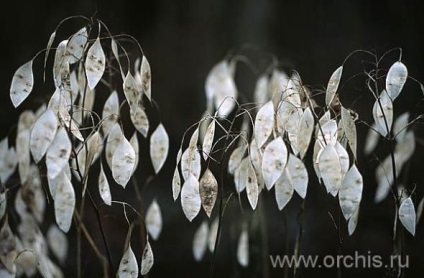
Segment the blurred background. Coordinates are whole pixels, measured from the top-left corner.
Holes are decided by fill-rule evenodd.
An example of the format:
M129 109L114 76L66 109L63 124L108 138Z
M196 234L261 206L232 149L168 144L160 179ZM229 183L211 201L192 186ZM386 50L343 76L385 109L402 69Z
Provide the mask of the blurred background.
M259 73L273 54L285 68L298 70L304 84L319 88L325 87L331 74L352 51L359 49L374 51L380 56L392 48L403 48L402 60L408 68L410 76L422 81L424 77L424 22L420 6L398 0L376 1L335 0L323 1L220 0L208 1L189 0L171 1L164 0L148 1L94 1L88 0L60 1L40 1L11 1L2 10L0 21L2 28L0 39L2 50L0 82L0 135L2 139L10 133L21 111L39 104L44 95L53 91L37 91L18 109L14 109L9 97L10 82L15 70L47 45L47 41L59 22L66 17L75 15L94 16L104 22L113 34L130 34L139 41L152 69L152 95L160 108L161 118L170 136L171 149L164 170L143 190L144 208L155 198L161 206L164 224L159 240L151 242L156 262L148 277L209 277L211 255L207 253L202 262L195 262L190 249L195 230L206 217L204 211L190 224L184 216L179 200L173 203L171 185L175 157L184 131L201 117L206 108L204 85L209 70L230 53L239 52L251 58ZM312 172L304 215L304 230L301 253L306 254L338 254L340 247L344 253L378 254L385 258L390 254L393 207L390 198L378 205L372 203L375 187L373 170L377 164L376 160L360 155L359 164L367 180L357 230L351 238L343 229L343 243L339 245L339 238L329 214L337 204L326 195ZM262 214L251 219L267 232L267 237L256 236L251 239L253 248L251 266L247 269L241 268L236 261L235 248L242 221L237 202L229 208L228 216L224 217L222 242L216 257L214 277L285 277L283 269L275 269L263 264L264 247L272 256L293 252L293 243L298 230L299 197L292 200L285 213L279 212L270 192L265 192L262 201ZM107 233L111 245L116 268L120 260L127 227L120 208L105 211ZM418 225L415 239L406 233L406 253L410 255L410 266L405 277L421 277L424 270L424 230L422 225ZM423 144L417 143L417 150L409 166L409 176L405 178L412 189L416 186L416 203L420 201L424 193L422 172ZM422 93L416 83L405 87L406 91L399 100L396 113L411 110L422 113ZM258 75L245 64L241 64L237 82L239 90L250 98ZM100 277L100 267L95 256L88 251L83 256L85 277ZM342 269L342 277L382 277L385 271L381 269ZM305 269L301 274L305 277L313 277L319 274L337 278L337 269ZM346 63L346 77L362 70L359 54L352 64ZM71 252L65 268L66 277L75 277L75 263ZM366 98L360 98L352 108L359 112L373 106ZM397 52L391 52L386 67L399 58ZM366 126L359 126L360 145L365 136ZM353 103L356 95L346 96L346 103ZM137 259L141 259L141 248L134 247ZM145 179L146 175L141 168L139 180ZM361 90L351 86L352 95ZM122 190L117 195L126 198ZM364 120L371 119L365 113Z

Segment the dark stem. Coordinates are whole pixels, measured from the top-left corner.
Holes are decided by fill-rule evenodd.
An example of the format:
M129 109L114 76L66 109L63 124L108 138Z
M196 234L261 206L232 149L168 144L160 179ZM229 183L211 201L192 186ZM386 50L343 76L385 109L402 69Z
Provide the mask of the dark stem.
M287 210L283 210L283 222L284 228L286 231L284 245L283 250L286 250L287 255L289 252L289 246L290 244L288 223L288 215ZM285 263L284 268L284 278L289 278L290 274L290 268Z
M377 75L374 81L375 91L376 98L380 109L381 109L387 133L386 139L390 142L390 155L392 167L393 182L391 190L394 198L395 208L396 210L394 223L393 236L392 250L395 255L403 255L404 251L404 238L403 229L399 220L399 213L398 215L400 204L400 197L398 192L396 168L396 163L395 159L394 152L396 145L396 141L394 137L390 134L390 128L379 97L378 92ZM398 273L397 277L404 277L404 271L396 266L391 266L393 271L397 271ZM378 74L376 71L376 75Z
M259 202L258 205L258 212L260 227L261 236L262 244L261 243L262 249L261 251L262 255L262 277L265 278L269 277L269 266L268 268L269 258L268 237L267 229L266 216L263 206L263 202ZM263 193L259 196L262 200L263 198Z
M97 256L100 261L101 265L102 263L103 273L105 278L109 277L107 269L108 269L107 262L106 258L102 255L100 251L97 247L92 237L83 222L81 217L76 210L73 216L74 220L80 228L84 234L89 244L92 248L94 252ZM81 275L81 268L78 268L78 275Z
M340 206L338 204L337 199L335 199L336 201L336 207L338 211L338 240L339 238L338 245L338 255L341 256L343 255L343 239L341 233L341 222L342 214ZM342 265L340 265L337 269L337 277L340 278L342 277Z
M104 242L105 247L109 264L110 266L110 270L113 272L111 273L115 273L115 269L113 263L112 255L111 254L110 249L105 232L104 226L103 225L102 218L100 212L93 199L91 195L89 190L87 188L87 194L89 198L90 202L93 207L96 214L97 221L99 226L103 242Z
M210 277L212 278L214 272L217 254L217 249L219 244L220 236L222 228L222 222L223 212L222 214L223 208L223 196L222 189L220 193L219 203L218 222L218 226L217 233L215 241L214 250L210 266Z
M299 226L299 231L296 238L294 253L295 257L298 258L300 253L301 247L301 243L304 230L303 223L303 218L305 207L306 200L304 198L302 201L301 209L300 209L297 221ZM296 277L298 268L297 269L296 264L293 271L293 277Z
M223 151L221 155L220 162L220 174L221 172L220 178L221 190L219 190L219 200L218 223L218 229L215 241L215 244L211 262L210 265L210 269L209 273L211 278L213 277L215 266L217 255L217 251L219 244L221 234L222 226L223 211L224 187L224 171L228 163L228 161L226 165L223 158L226 152L224 151L228 148L229 144L230 135L234 125L237 117L234 117L231 122L225 138L224 146ZM239 114L237 110L236 115Z
M143 204L142 195L138 186L138 183L136 178L133 173L131 177L132 184L133 184L136 195L136 197L139 203L139 212L138 216L140 223L140 233L141 241L144 251L144 249L147 244L147 233L146 228L145 221L143 217L144 215ZM148 178L145 183L141 189L142 190L147 187L147 183L149 182L151 178Z

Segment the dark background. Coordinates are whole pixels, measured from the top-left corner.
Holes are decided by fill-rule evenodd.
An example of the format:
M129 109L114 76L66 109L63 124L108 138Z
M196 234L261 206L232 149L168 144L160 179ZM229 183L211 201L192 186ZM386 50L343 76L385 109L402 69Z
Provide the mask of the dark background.
M1 32L0 41L2 49L0 84L1 99L0 120L1 139L9 134L21 111L37 102L37 98L52 92L37 91L18 109L14 109L9 98L9 87L14 71L46 45L50 35L61 20L74 15L95 16L105 22L113 34L125 33L132 35L140 42L152 68L152 95L160 107L162 120L170 135L171 145L170 157L160 175L144 192L145 206L156 196L162 208L164 227L159 241L152 243L156 263L148 277L206 277L209 273L209 255L201 263L194 263L191 251L191 242L194 232L206 215L202 212L191 225L184 217L179 201L173 203L170 183L174 166L173 161L183 133L190 125L199 119L205 109L204 82L211 67L232 51L236 51L246 45L258 52L274 54L284 66L298 71L304 83L316 87L325 87L330 75L352 51L359 49L374 50L380 55L393 48L400 47L403 51L402 61L406 64L411 76L423 81L424 63L423 18L421 6L411 1L304 1L243 1L225 0L205 1L193 0L171 1L75 1L12 1L2 8L0 19ZM360 156L360 169L369 180L364 189L364 199L357 230L350 239L344 233L343 253L350 254L356 251L362 254L379 254L385 258L390 254L393 210L390 199L378 205L371 203L375 188L372 169L377 162ZM305 215L305 229L302 254L338 254L337 234L326 211L334 209L334 201L327 197L312 176ZM284 240L287 234L291 245L297 230L296 216L299 208L298 200L294 199L287 208L288 221L284 222L282 213L278 211L270 193L264 193L264 217L268 233L269 253L275 255L285 253ZM224 228L222 247L218 254L215 277L261 277L256 266L243 271L235 262L235 240L231 238L231 229ZM418 225L415 241L410 235L406 234L407 252L410 256L411 264L406 277L421 277L417 273L424 271L424 234L422 225ZM107 231L115 251L112 257L118 265L126 229L120 208L107 213ZM422 95L417 85L406 88L410 91L398 101L397 113L410 109L420 109ZM411 162L409 183L417 185L417 203L423 195L421 171L423 153L419 149ZM257 76L241 66L244 74L239 80L240 90L249 96ZM384 273L382 269L345 270L342 277L381 277ZM88 252L84 256L86 277L96 277L97 259ZM238 224L240 215L235 205L223 225ZM75 262L70 257L66 269L66 277L74 277ZM283 277L283 269L268 270L271 277ZM369 107L370 103L361 100L354 105L357 110ZM318 270L305 270L305 278L318 274ZM326 277L336 277L336 270L331 268ZM134 248L137 258L141 260L141 248ZM363 140L365 128L360 126L360 135ZM388 65L398 58L393 54ZM349 70L352 75L359 68ZM252 241L252 246L262 246Z

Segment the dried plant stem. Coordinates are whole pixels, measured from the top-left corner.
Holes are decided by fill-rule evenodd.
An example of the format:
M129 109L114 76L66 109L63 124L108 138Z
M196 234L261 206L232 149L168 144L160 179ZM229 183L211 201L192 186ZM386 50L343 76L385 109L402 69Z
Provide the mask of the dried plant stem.
M80 215L76 210L74 213L74 220L77 224L77 225L84 234L89 244L98 258L102 266L103 273L103 277L107 278L109 277L108 270L108 263L106 258L105 258L97 247L93 239L82 220ZM79 266L78 273L80 276L81 274L81 269Z
M140 223L141 227L140 228L140 235L142 246L145 246L147 243L147 234L144 216L143 203L142 195L138 186L138 183L136 178L133 174L133 176L131 176L131 180L134 187L134 188L139 205L139 212L138 216ZM146 182L142 188L142 190L145 188L150 179L148 178Z
M107 255L109 266L112 273L115 273L115 270L111 253L107 239L104 228L101 215L100 216L100 211L96 205L91 195L89 190L87 188L87 194L89 197L90 202L94 209L96 214L96 216L99 226L102 237L102 239L104 243Z
M262 244L261 243L262 251L261 249L262 257L262 277L265 278L269 277L269 253L268 240L268 236L266 218L266 214L264 208L263 202L259 200L258 205L258 212L260 227L261 238ZM260 198L263 199L262 195L260 195Z
M221 163L219 164L221 173L220 178L221 190L219 190L219 201L218 222L218 226L214 249L210 265L210 269L209 273L211 278L213 277L217 254L217 251L219 244L222 228L222 221L224 210L223 199L224 201L224 172L228 165L223 163L224 159L225 151L223 151L221 155L221 160L220 158ZM225 141L223 150L227 150L229 146L230 135L232 130L235 123L236 117L234 117L230 123L230 126L225 136ZM232 195L231 194L227 201L228 202ZM236 114L238 114L238 110L237 112Z
M295 245L294 250L294 255L297 259L299 257L301 249L302 238L304 230L303 223L303 218L305 207L305 199L302 200L301 208L299 212L298 218L297 220L299 228L299 232L297 233ZM295 266L293 270L293 277L297 277L296 276L298 272L298 268L295 264Z
M391 135L390 130L391 127L389 125L381 103L381 101L377 94L378 90L377 77L374 81L375 90L374 94L375 94L379 107L382 112L385 125L387 131L387 135L386 139L390 142L390 155L392 167L393 182L391 190L394 198L395 210L396 208L394 223L393 236L392 251L395 255L399 255L402 257L404 254L404 237L403 228L400 224L399 216L400 198L398 191L397 173L395 157L394 153L396 144L395 138ZM404 271L400 268L395 266L391 266L393 269L388 270L397 272L397 277L404 277Z

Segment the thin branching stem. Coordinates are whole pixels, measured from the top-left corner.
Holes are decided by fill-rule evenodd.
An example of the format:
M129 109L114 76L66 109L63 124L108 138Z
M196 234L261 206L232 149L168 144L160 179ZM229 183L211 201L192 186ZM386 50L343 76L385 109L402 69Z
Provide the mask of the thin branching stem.
M105 278L109 277L108 270L108 265L107 260L102 254L98 248L89 232L86 227L81 217L78 212L79 211L75 211L73 215L74 220L77 224L77 225L81 230L84 234L90 246L91 247L98 258L102 266L103 273L103 277ZM81 269L79 267L78 271L78 274L81 275Z
M89 190L87 188L87 194L89 198L89 200L95 212L102 238L106 251L109 264L112 273L115 273L115 271L112 256L109 245L107 239L99 208L98 208L93 199Z
M217 254L222 228L222 221L224 210L223 211L224 187L224 169L226 169L226 165L222 162L224 162L224 156L226 152L224 151L223 151L221 155L220 162L221 160L220 167L221 176L220 179L221 189L219 192L219 199L218 222L218 228L217 235L215 240L215 244L212 259L210 265L210 277L212 278L213 276L215 265ZM234 117L231 122L227 133L225 138L224 149L225 150L227 148L228 140L230 137L230 131L232 130L236 120L236 117Z

